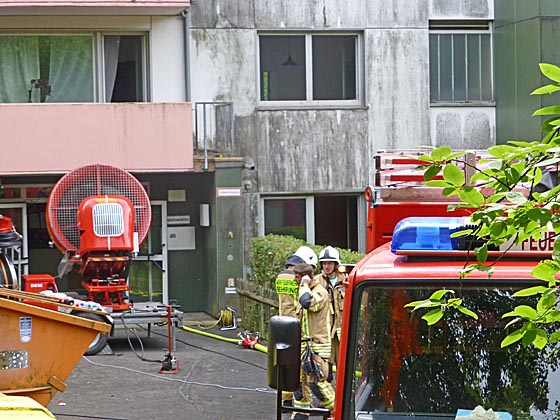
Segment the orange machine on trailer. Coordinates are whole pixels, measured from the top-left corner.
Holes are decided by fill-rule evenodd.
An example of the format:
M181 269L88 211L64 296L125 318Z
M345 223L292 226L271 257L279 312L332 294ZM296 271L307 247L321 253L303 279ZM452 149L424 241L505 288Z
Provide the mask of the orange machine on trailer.
M464 239L452 237L452 233L466 228L469 217L429 217L416 211L418 206L429 215L436 216L447 207L438 190L424 188L420 179L404 181L395 176L393 185L381 184L366 191L369 207L368 233L369 247L376 247L354 267L345 282L346 289L339 357L336 380L334 420L399 420L412 419L431 420L462 419L478 406L493 410L500 420L523 419L547 420L560 418L560 360L556 354L548 358L551 348L547 347L541 351L532 346L525 348L519 343L501 349L501 342L507 334L502 314L519 305L536 305L536 297L514 298L514 292L539 283L530 273L545 255L550 255L553 242L546 238L541 241L529 240L508 251L508 256L494 259L491 250L489 260L493 268L492 278L481 271L462 279L461 272L472 258L466 253L469 247ZM298 322L282 317L272 317L269 326L269 384L288 391L297 386L296 372L299 368ZM463 305L478 314L478 320L453 310L432 326L419 318L426 312L412 315L404 305L426 299L434 292L442 289L454 291L463 301ZM410 167L404 175L415 175ZM410 208L414 210L411 214L403 214ZM278 412L291 410L283 406Z
M70 269L74 264L78 265L84 288L88 294L89 300L97 302L110 311L123 311L131 308L127 295L129 291L128 276L133 254L147 237L151 222L151 207L147 193L139 181L126 171L108 165L94 164L75 169L60 179L51 192L47 206L47 226L51 237L56 245L65 256L65 262L62 266L63 271Z

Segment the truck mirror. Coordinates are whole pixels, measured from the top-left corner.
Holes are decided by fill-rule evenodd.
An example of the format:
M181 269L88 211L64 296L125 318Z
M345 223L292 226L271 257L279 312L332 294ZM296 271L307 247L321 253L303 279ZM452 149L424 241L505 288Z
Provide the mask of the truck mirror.
M337 271L340 273L345 274L349 274L354 268L356 264L340 264L339 266L338 264Z
M299 319L285 316L272 316L269 322L268 329L268 359L267 357L268 384L271 388L286 391L295 391L299 388L300 374L301 323Z

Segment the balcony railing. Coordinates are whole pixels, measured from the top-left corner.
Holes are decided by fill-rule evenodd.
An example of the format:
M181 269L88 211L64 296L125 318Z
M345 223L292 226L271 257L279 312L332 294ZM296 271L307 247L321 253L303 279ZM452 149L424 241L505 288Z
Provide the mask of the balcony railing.
M204 169L208 169L208 154L212 152L230 154L234 151L234 121L233 104L230 102L195 102L193 110L194 130L194 146L196 150L204 154Z

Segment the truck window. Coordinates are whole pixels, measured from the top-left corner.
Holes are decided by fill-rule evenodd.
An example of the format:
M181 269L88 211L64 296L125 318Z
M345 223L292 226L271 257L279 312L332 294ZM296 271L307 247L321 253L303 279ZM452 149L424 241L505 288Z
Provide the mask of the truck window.
M424 299L440 287L409 287L405 288L379 287L379 281L362 284L356 288L353 302L357 302L352 314L353 321L349 336L347 371L352 373L346 377L343 418L367 420L389 419L394 420L416 418L424 420L454 419L459 409L473 409L478 405L500 412L509 412L513 419L529 419L540 420L560 418L560 378L558 354L548 358L551 348L540 351L532 346L525 350L520 343L501 349L500 344L505 335L504 326L511 319L501 320L502 314L523 303L521 299L512 297L511 279L506 288L484 287L462 289L461 295L466 306L478 313L478 320L456 312L449 313L437 324L429 326L420 318L422 314L412 316L404 307L406 303Z

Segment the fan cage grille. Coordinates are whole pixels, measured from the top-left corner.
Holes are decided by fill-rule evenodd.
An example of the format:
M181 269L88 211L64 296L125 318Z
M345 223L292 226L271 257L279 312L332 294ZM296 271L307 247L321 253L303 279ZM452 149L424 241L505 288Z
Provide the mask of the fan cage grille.
M80 248L80 237L78 229L77 217L79 206L84 199L91 196L102 195L124 196L130 200L134 207L135 213L135 230L138 234L139 246L143 243L147 236L151 222L151 209L149 199L145 190L142 185L134 176L123 170L109 165L96 164L82 167L74 170L62 177L52 190L47 207L47 223L52 239L61 251L71 251L78 252Z

